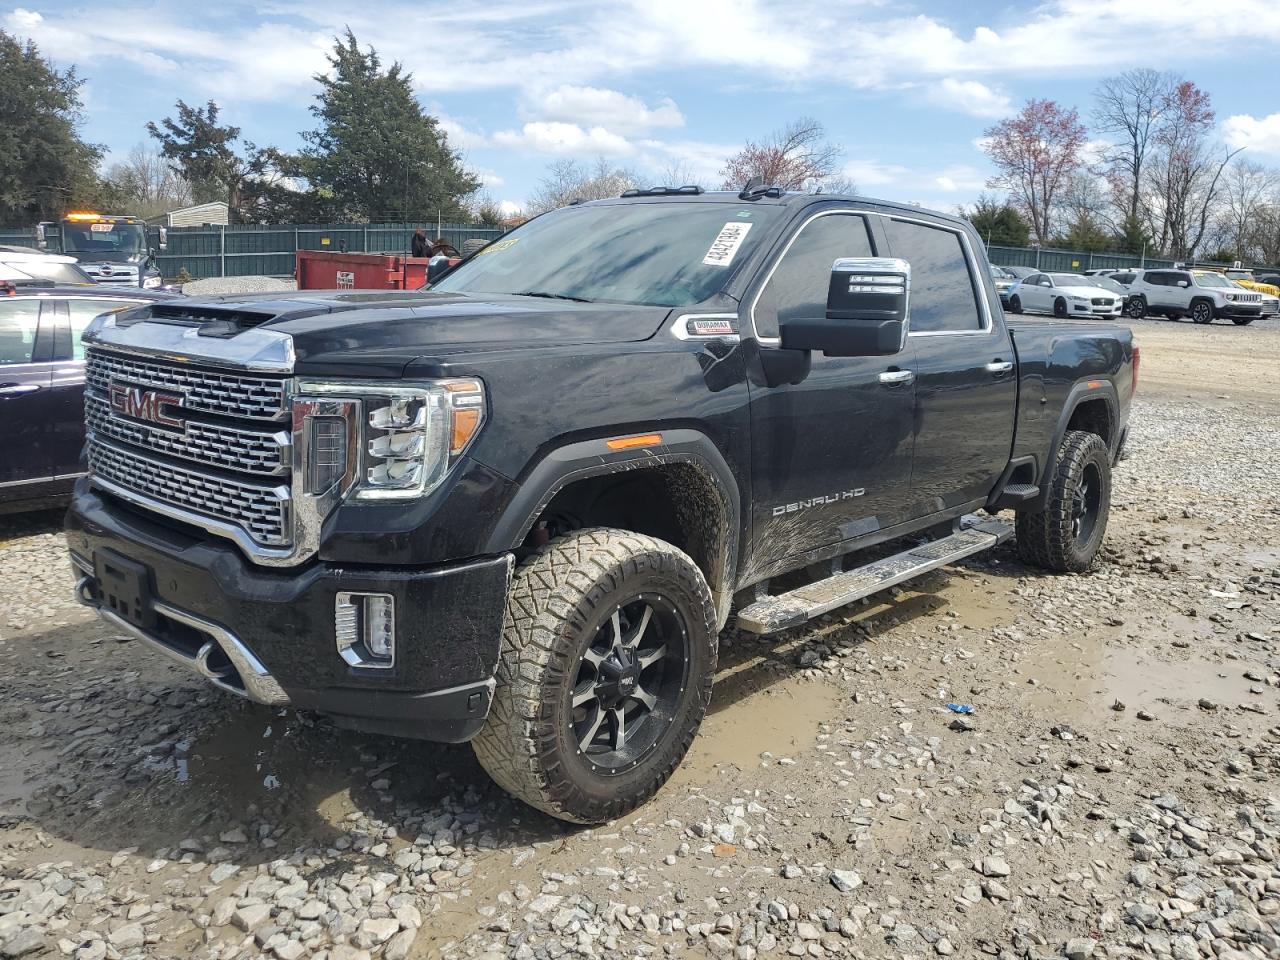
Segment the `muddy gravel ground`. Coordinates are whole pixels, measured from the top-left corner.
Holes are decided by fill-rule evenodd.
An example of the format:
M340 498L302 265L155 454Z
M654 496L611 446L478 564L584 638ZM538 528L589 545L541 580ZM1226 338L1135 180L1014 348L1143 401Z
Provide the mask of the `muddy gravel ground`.
M118 635L74 603L56 514L0 519L0 957L322 958L659 956L774 957L1280 957L1280 369L1280 327L1134 323L1144 355L1128 460L1117 468L1109 537L1093 572L1051 577L1022 566L1009 546L765 641L727 629L712 710L684 766L654 801L627 819L591 830L569 827L511 801L489 783L466 747L394 742L338 730L322 717L261 709L212 689Z

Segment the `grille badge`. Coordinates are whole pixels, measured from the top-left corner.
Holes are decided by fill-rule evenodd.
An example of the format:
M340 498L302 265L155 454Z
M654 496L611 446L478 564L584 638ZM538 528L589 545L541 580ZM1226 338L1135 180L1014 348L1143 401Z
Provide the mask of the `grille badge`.
M110 404L113 413L132 419L180 430L184 429L185 424L182 419L166 412L166 408L180 408L183 400L182 395L132 386L112 381L109 388Z

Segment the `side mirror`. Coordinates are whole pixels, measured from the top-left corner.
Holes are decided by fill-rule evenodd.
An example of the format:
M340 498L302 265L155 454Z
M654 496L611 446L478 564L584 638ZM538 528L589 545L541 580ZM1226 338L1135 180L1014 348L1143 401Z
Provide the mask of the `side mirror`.
M817 350L829 356L885 356L899 353L904 347L909 310L910 266L906 260L890 258L844 258L835 261L830 278L825 316L821 318L788 318L780 323L781 346L785 349Z
M1180 280L1176 282L1179 288L1189 288L1189 283L1185 280Z
M36 227L36 244L38 249L43 250L47 249L48 245L48 240L45 223L39 223Z
M167 250L167 228L164 226L160 226L159 229L158 250L163 251Z

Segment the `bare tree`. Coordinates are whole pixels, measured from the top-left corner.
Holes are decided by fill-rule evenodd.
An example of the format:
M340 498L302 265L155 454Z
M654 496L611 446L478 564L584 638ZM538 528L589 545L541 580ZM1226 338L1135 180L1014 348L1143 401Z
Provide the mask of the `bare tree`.
M112 164L106 172L106 179L131 206L130 211L144 218L193 204L193 196L190 184L175 171L158 152L150 151L142 144L136 144L125 159Z
M1029 100L1019 113L987 130L985 150L999 172L988 182L989 186L1006 188L1017 208L1030 221L1034 235L1041 245L1050 238L1051 217L1059 191L1083 166L1082 149L1086 140L1086 131L1074 108L1068 109L1051 100Z
M1173 74L1140 67L1105 79L1095 92L1094 124L1099 131L1116 135L1119 139L1103 157L1103 163L1123 216L1136 222L1140 216L1145 167L1161 120L1170 106L1170 98L1178 82Z
M1266 209L1274 202L1276 192L1280 185L1280 172L1247 160L1238 159L1228 167L1224 175L1221 223L1223 244L1234 251L1236 259L1258 258L1256 238L1259 225L1265 222Z
M626 190L637 186L641 179L634 172L622 167L612 167L604 157L599 157L590 168L575 160L565 159L552 163L537 189L526 205L527 213L534 215L566 205L576 200L592 200L618 196Z
M679 158L673 158L657 171L654 185L659 185L675 187L689 185L705 186L703 179L686 160Z
M1158 230L1159 246L1176 259L1192 258L1205 238L1212 218L1221 199L1223 171L1239 150L1218 152L1211 139L1215 115L1208 94L1188 81L1182 81L1170 94L1158 129L1153 139L1155 148L1149 172L1150 202Z
M757 178L766 184L788 190L813 189L837 174L839 161L843 152L840 147L827 141L825 128L819 121L809 118L801 118L770 134L763 142L748 141L740 151L727 159L720 173L724 189L739 189L749 180Z

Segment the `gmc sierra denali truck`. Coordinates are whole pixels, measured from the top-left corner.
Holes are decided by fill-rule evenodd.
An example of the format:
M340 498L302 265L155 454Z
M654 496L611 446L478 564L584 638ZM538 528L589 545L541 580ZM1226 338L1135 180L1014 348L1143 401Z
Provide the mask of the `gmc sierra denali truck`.
M552 816L599 823L640 805L662 785L686 753L710 699L719 630L778 631L1014 536L1025 561L1052 571L1083 571L1092 563L1108 522L1112 465L1123 447L1139 356L1128 329L1097 322L1005 321L979 238L965 221L889 203L755 189L736 194L660 187L546 213L478 252L426 292L324 292L161 302L97 319L86 332L87 469L67 521L78 595L116 626L225 689L265 704L315 710L371 733L470 743L498 784Z

